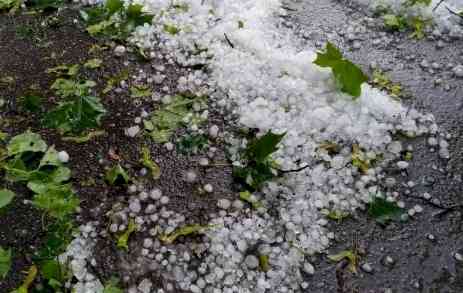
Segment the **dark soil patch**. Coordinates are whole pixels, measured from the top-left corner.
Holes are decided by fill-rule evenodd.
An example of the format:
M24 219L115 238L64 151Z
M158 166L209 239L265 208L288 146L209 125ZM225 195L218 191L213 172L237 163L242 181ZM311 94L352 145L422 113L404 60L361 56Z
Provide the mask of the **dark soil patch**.
M149 112L159 107L158 103L148 99L137 100L130 97L129 88L139 76L145 77L143 83L147 85L146 76L154 75L155 71L151 64L164 65L167 78L162 84L152 86L159 95L176 94L177 78L191 69L180 68L161 60L153 60L149 63L137 62L135 56L115 57L111 51L116 44L102 40L95 40L86 33L83 25L75 21L79 14L71 8L48 14L22 15L0 15L0 78L10 76L15 82L0 85L1 95L7 103L1 111L0 129L11 137L29 129L40 134L49 145L55 145L57 150L65 150L69 153L73 188L81 200L81 212L77 218L77 224L98 221L103 231L110 221L104 216L115 202L126 202L129 198L125 186L108 186L104 180L105 170L119 163L126 169L135 183L143 183L147 188L158 187L170 198L169 209L183 214L190 223L206 224L208 215L217 211L216 198L233 198L231 168L227 164L221 140L210 142L218 149L214 159L218 166L200 167L198 159L207 155L185 155L170 151L139 134L136 138L127 137L123 130L135 124L134 120L144 111ZM56 77L45 72L50 68L60 65L82 64L93 57L103 59L102 67L95 70L82 69L81 79L91 79L97 83L96 91L107 111L100 128L106 133L84 143L65 142L57 130L43 128L41 121L42 114L57 104L58 99L50 88ZM31 193L23 186L7 186L18 193L16 199L0 217L0 247L14 247L15 254L13 267L5 280L0 281L0 292L8 292L18 286L23 280L25 271L32 265L31 257L44 240L47 221L40 211L25 203L23 199L31 199ZM96 258L98 263L94 273L104 281L123 272L127 256L115 247L111 235L98 240ZM141 177L140 151L143 144L151 149L152 158L161 168L161 178L155 182L146 175ZM22 108L19 97L31 91L45 97L40 113L29 113ZM124 70L129 70L130 76L127 84L105 94L101 94L109 78L117 75ZM182 180L185 170L196 170L199 180L193 184ZM215 188L212 194L198 195L197 188L211 182ZM223 117L216 112L210 122L223 127ZM95 44L109 49L95 51ZM176 137L183 135L185 130L179 130Z

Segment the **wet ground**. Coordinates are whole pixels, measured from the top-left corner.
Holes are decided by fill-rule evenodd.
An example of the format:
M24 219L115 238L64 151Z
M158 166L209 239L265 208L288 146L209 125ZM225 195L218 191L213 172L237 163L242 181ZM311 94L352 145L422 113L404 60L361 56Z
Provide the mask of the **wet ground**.
M294 29L307 42L307 46L321 48L328 39L342 48L346 55L367 72L372 73L372 68L378 68L386 72L392 81L400 83L405 91L412 96L403 102L423 112L434 114L442 135L451 134L450 144L451 156L450 160L441 159L426 143L425 139L404 140L404 145L412 145L414 159L408 173L399 175L401 196L409 207L419 204L425 208L424 212L404 223L397 223L384 228L367 219L363 213L334 227L337 237L336 243L330 250L331 254L351 247L354 238L358 239L359 251L364 252L361 263L369 263L357 275L353 275L341 264L337 267L323 261L318 265L309 292L393 292L454 293L463 292L463 264L455 259L455 253L463 251L463 184L461 180L463 165L463 112L463 79L455 77L451 70L454 66L463 62L463 40L433 34L422 40L411 39L408 33L386 33L380 24L380 20L372 18L371 12L348 1L318 0L286 1L289 14L286 24ZM422 197L426 191L432 197L429 201ZM412 189L405 184L412 180L415 185Z
M352 275L345 263L335 264L327 261L326 254L314 258L315 274L308 277L310 286L306 291L319 293L384 292L463 293L463 262L458 262L454 253L463 253L463 200L461 172L463 165L462 113L463 103L463 79L456 78L451 70L455 65L463 62L463 41L437 36L418 41L409 38L409 33L386 33L364 8L349 4L351 1L317 0L287 1L289 14L286 25L292 27L307 43L303 46L321 48L327 40L334 42L357 64L361 65L366 72L372 73L372 67L377 67L386 72L394 82L399 82L411 97L403 102L426 113L433 113L444 136L450 134L451 160L444 160L421 138L403 140L405 145L413 145L413 159L408 173L390 173L401 180L393 190L399 190L408 208L418 204L424 207L425 211L405 222L394 223L386 227L379 226L362 211L339 224L331 224L337 238L328 254L333 254L356 245L361 256L359 273ZM15 75L17 83L13 88L4 89L3 96L14 97L20 95L30 86L36 84L43 89L48 89L51 80L44 72L47 68L61 64L81 62L90 57L88 50L96 42L69 22L75 17L64 14L63 21L58 27L45 30L31 30L36 26L32 21L34 17L0 19L0 75L7 69ZM58 147L69 150L72 168L78 176L73 179L83 200L83 210L89 210L80 221L99 220L95 215L101 215L93 206L105 210L110 207L98 204L120 195L120 190L116 188L108 190L86 185L91 177L103 185L104 164L99 165L99 159L104 158L108 164L115 155L121 156L128 169L135 173L139 168L136 163L139 153L133 138L127 138L122 129L131 126L141 107L134 107L131 100L110 94L102 99L111 113L102 126L112 134L98 138L86 145L77 146L61 141L54 131L40 131L46 139ZM20 248L12 270L19 273L31 264L30 254L41 244L44 233L39 213L19 200L0 219L0 245ZM215 208L215 198L186 200L185 194L192 192L191 187L182 185L180 170L196 167L196 158L174 158L160 146L150 145L163 172L170 184L161 187L170 194L178 194L178 201L171 206L184 213L191 210L190 216L201 222L201 216ZM201 173L201 181L221 183L216 192L222 196L230 193L230 168L210 168ZM126 59L118 59L107 52L99 56L104 59L107 67L88 76L99 82L100 91L106 79L124 68ZM102 242L100 276L108 279L117 261L113 240L110 244ZM27 116L24 121L4 128L11 134L17 134L27 127L36 128L36 117ZM10 278L0 284L0 292L7 292L21 281L22 274L12 274ZM20 116L13 100L8 106L10 119ZM213 123L222 126L220 115L213 114ZM152 103L146 103L146 111L157 106ZM425 191L431 195L430 199L422 198ZM411 180L416 186L405 186ZM140 66L146 70L150 72L150 66ZM172 89L174 77L169 82Z
M89 36L79 19L78 10L64 7L61 11L40 14L0 15L0 77L11 77L13 81L9 83L0 83L0 92L5 104L0 113L0 128L11 137L29 129L40 134L49 145L53 145L59 150L65 150L69 153L73 187L81 201L80 207L82 211L76 219L77 224L84 224L90 221L96 221L103 227L109 226L111 219L105 216L115 202L128 202L127 187L111 186L105 183L104 173L116 163L120 163L133 179L133 183L149 186L155 185L172 198L169 207L185 215L189 222L201 224L208 213L213 213L218 209L216 204L217 196L233 198L231 168L227 165L222 145L218 145L215 159L223 163L216 166L199 167L197 155L186 155L167 150L163 145L153 143L147 136L128 137L125 131L143 111L150 111L160 105L150 99L134 99L128 91L134 83L147 83L146 78L154 75L152 64L165 66L162 94L176 94L176 80L187 70L160 60L154 60L150 63L139 61L134 53L117 56L113 53L116 43L104 38L96 39ZM84 143L76 143L64 140L57 130L45 128L42 123L43 116L49 108L53 108L60 99L49 88L56 77L47 73L47 69L60 65L81 64L92 58L100 58L103 62L99 69L91 70L81 67L79 78L97 82L96 91L108 112L103 119L99 130L104 130L104 134ZM34 262L35 253L47 242L47 231L53 221L29 204L33 194L21 184L13 184L5 180L1 173L0 186L9 188L17 194L15 201L1 212L0 223L0 246L13 248L13 262L9 273L5 279L0 280L0 293L9 292L18 287L24 279L24 273ZM98 242L97 266L94 273L102 280L108 280L112 277L123 275L123 259L133 259L137 257L119 251L113 238L105 234ZM154 181L147 175L141 175L140 152L142 144L149 148L161 170L160 181ZM19 97L30 93L38 94L43 97L40 109L37 113L26 112ZM127 70L126 86L104 93L108 80L118 75ZM214 182L215 192L209 195L198 195L195 188L207 182ZM200 178L194 184L186 183L182 178L184 170L196 170ZM223 130L223 117L212 110L208 123L217 125ZM39 277L35 281L38 286L43 280ZM138 281L134 276L129 283ZM139 243L144 239L139 232L140 239ZM176 133L180 138L184 133ZM144 273L136 272L138 276Z

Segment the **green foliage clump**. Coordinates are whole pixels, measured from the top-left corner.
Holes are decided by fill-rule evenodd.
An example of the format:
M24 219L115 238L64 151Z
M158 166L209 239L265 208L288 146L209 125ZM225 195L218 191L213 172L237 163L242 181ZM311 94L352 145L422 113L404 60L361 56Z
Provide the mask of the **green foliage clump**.
M136 225L134 220L131 218L129 221L128 226L125 232L124 232L117 237L117 247L120 248L127 250L129 249L128 244L129 239L132 234L133 233L137 231L137 225Z
M98 127L101 123L101 119L106 112L106 110L97 97L91 96L80 96L82 97L77 97L72 101L64 102L48 113L44 121L47 127L60 129L64 133L80 133L85 130Z
M207 147L208 143L208 139L206 135L202 134L198 134L194 135L188 134L190 135L186 135L179 140L177 144L177 148L180 153L187 154L195 154L202 150L203 150Z
M317 58L314 62L317 66L331 68L336 82L341 91L351 95L354 99L359 97L361 94L361 85L369 79L358 66L343 57L339 49L335 47L332 43L328 42L326 46L325 52L317 52Z
M130 177L122 167L119 163L117 165L108 170L105 177L106 181L111 185L124 184L126 184L130 182Z
M95 128L99 126L102 118L106 112L104 107L99 98L91 94L91 89L96 86L96 83L90 80L81 81L75 80L78 73L79 67L75 65L71 66L62 65L48 70L49 73L71 77L70 79L66 78L59 78L52 84L51 88L60 96L64 99L53 109L46 114L43 121L46 127L55 128L59 129L63 133L81 134L85 130Z
M10 204L13 200L15 196L15 193L7 189L1 189L0 192L0 209L5 207Z
M118 285L119 281L115 278L111 278L105 285L103 292L104 293L123 293L124 291L118 287Z
M151 156L150 151L148 147L142 147L141 153L142 155L140 162L142 165L150 170L152 178L155 180L159 179L161 175L161 170L158 164L151 159Z
M71 171L59 160L57 151L53 147L48 147L45 141L37 134L28 131L12 138L7 147L7 156L6 161L3 167L6 173L7 180L14 182L22 182L26 183L28 188L34 193L33 205L44 210L51 216L58 219L65 219L75 211L79 204L79 201L72 191L70 184L66 183L70 180L71 175Z
M11 267L12 261L12 254L11 249L5 249L0 246L0 279L5 278L7 275Z
M271 159L271 155L278 150L277 146L281 141L285 135L285 133L281 134L275 134L269 131L268 133L261 137L250 142L248 146L244 151L243 158L245 161L245 165L243 166L233 168L233 176L237 181L245 186L252 191L258 190L262 187L263 183L276 177L278 174L274 167L275 167L275 163Z
M193 104L196 102L202 102L205 97L201 97L186 95L176 95L170 103L165 105L151 115L150 120L145 120L144 125L145 129L150 137L157 143L163 143L167 142L177 129L184 123L184 119L189 115L199 123L201 120L197 117L193 117Z
M372 85L380 89L380 90L384 90L388 92L393 98L400 98L403 96L402 89L401 85L397 83L392 82L388 76L386 74L379 70L375 70L373 73L373 80L371 81Z
M5 10L12 12L20 8L21 4L21 1L19 0L0 0L0 11Z
M428 6L432 3L432 0L406 0L406 2L404 4L405 7L410 7L419 5Z
M124 6L124 2L120 0L107 0L104 5L98 6L81 11L81 16L88 25L87 30L92 36L106 36L116 40L123 41L127 39L137 26L143 25L146 23L150 24L152 20L153 16L149 15L142 11L143 6L139 4L130 4L126 7Z
M387 225L390 221L395 220L399 220L404 213L404 209L400 208L396 203L388 201L381 197L374 196L368 206L368 214L376 220L379 224L383 225Z

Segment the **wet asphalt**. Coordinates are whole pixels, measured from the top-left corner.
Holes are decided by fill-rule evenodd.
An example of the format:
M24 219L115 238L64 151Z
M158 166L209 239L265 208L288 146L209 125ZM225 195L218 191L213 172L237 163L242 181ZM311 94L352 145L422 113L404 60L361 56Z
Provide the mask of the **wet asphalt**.
M440 128L440 136L451 135L449 140L451 157L448 161L439 157L437 148L433 148L427 144L426 138L403 139L404 146L412 145L414 158L407 173L393 174L399 181L395 188L409 209L418 204L424 208L424 212L414 216L405 222L394 223L384 228L378 225L362 211L340 224L333 224L332 228L338 237L328 253L333 254L352 247L354 241L358 246L361 256L358 274L351 273L344 263L336 264L328 262L325 254L313 258L317 273L308 277L310 285L306 292L320 293L337 292L375 292L399 293L412 292L435 293L463 293L463 260L459 257L463 252L463 189L462 177L463 165L463 78L456 77L452 70L457 64L463 64L463 40L431 32L422 40L410 39L410 32L387 32L381 25L381 21L365 8L346 0L287 0L285 5L288 10L285 25L292 28L304 42L302 49L313 47L321 49L328 40L340 47L348 58L361 66L365 72L372 73L372 68L378 68L387 73L393 82L398 82L411 97L402 102L423 112L433 114ZM416 186L410 188L405 184L412 180ZM425 192L432 196L429 200L422 197Z

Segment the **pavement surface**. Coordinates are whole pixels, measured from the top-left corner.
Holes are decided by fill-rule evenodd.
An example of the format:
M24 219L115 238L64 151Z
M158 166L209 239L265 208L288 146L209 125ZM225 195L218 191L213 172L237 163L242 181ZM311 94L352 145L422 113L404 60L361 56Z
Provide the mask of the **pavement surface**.
M463 127L463 79L455 76L452 70L456 65L463 63L463 40L433 33L423 40L410 39L409 33L387 32L381 25L381 20L373 17L371 12L351 1L317 0L293 0L286 3L289 14L285 25L292 27L305 42L307 47L322 48L327 40L333 42L344 51L345 55L371 74L373 68L378 68L387 73L391 80L399 83L410 96L404 103L425 113L433 113L440 128L441 135L451 137L449 141L451 157L447 160L439 157L438 148L434 149L427 144L426 138L408 139L403 140L404 146L413 145L413 160L407 174L397 174L400 181L396 187L409 208L417 204L424 207L424 212L403 223L396 223L384 228L367 219L364 213L360 213L349 220L333 226L337 234L336 244L330 249L330 253L336 253L357 244L362 255L360 263L361 270L356 274L351 273L342 263L335 267L320 258L308 292L397 292L456 293L463 292L463 261L459 260L463 249L463 201L461 176L463 163ZM429 201L423 197L424 192L431 195ZM412 188L407 184L410 180L415 184Z

